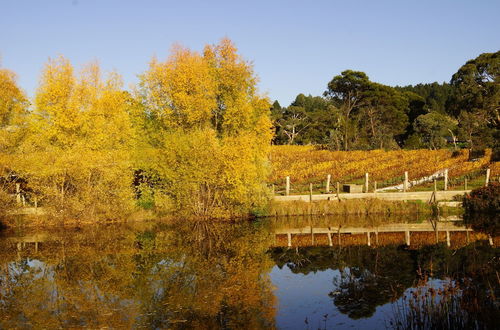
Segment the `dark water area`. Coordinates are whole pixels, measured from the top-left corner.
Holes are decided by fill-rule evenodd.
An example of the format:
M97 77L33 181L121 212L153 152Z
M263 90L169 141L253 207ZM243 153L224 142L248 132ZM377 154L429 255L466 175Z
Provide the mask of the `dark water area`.
M273 219L235 224L180 221L176 223L133 223L65 228L4 230L0 232L0 329L21 328L93 328L272 329L332 329L443 328L495 328L499 315L499 299L500 291L498 238L474 231L459 222L422 220L361 218L322 218L291 217L283 220Z

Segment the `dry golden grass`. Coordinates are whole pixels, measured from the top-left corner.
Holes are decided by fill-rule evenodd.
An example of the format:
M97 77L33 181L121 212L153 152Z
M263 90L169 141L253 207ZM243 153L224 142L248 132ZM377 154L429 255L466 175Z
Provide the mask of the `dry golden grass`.
M400 214L430 214L431 210L428 205L422 203L418 203L394 201L388 201L377 199L354 199L340 201L336 200L326 201L328 200L310 202L300 201L292 201L282 202L272 201L270 207L268 214L271 216L310 215L364 215L375 214L379 215Z

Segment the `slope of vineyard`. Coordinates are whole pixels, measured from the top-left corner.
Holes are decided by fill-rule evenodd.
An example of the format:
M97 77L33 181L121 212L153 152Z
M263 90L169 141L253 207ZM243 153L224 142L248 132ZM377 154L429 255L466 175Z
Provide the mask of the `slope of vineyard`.
M270 182L276 184L283 184L286 176L290 176L293 184L299 185L323 182L329 173L333 182L353 182L358 181L364 177L365 173L369 173L370 179L378 181L381 186L400 181L406 171L408 171L410 181L431 175L443 169L448 169L450 179L479 173L487 167L491 168L492 176L498 176L500 171L499 163L490 163L491 155L491 150L486 150L485 155L481 158L468 162L469 157L468 150L461 150L455 153L449 150L405 150L385 151L381 150L363 151L336 151L320 150L313 146L273 146L270 157L273 168Z

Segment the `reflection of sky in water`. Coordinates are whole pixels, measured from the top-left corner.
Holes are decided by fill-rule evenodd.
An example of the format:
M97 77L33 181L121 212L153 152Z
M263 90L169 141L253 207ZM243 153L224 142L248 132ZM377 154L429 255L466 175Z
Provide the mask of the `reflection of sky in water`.
M392 309L391 304L377 307L375 314L369 318L355 320L351 319L346 315L339 312L328 294L336 289L333 283L333 279L340 276L339 270L331 270L312 272L306 275L292 273L286 265L281 269L275 265L270 274L271 279L275 288L274 292L277 298L278 304L278 309L276 317L276 324L279 329L321 329L325 328L330 329L386 329L384 319L387 319L391 314ZM308 318L308 325L304 322ZM327 315L325 324L325 313Z

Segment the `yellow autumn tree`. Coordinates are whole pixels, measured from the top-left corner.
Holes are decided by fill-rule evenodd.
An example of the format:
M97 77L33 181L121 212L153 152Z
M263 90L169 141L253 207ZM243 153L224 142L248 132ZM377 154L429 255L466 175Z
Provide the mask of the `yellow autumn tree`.
M22 128L27 111L28 101L23 91L17 86L16 75L11 71L6 69L0 68L0 152L5 153L12 152L12 148L16 146L22 134Z
M64 56L48 62L43 71L39 87L34 100L34 110L30 119L29 133L18 152L18 169L21 175L28 180L30 189L29 196L31 201L36 200L48 208L65 217L88 220L120 218L133 208L132 175L132 163L130 157L130 151L133 146L134 133L128 111L130 96L121 89L122 84L120 76L113 72L103 80L98 63L92 63L84 67L80 74L75 76L73 66Z
M239 55L236 48L230 40L224 38L219 44L206 46L202 54L177 46L173 48L171 56L163 63L153 58L148 71L141 76L140 93L145 115L156 129L150 131L149 138L151 147L155 149L154 156L140 164L159 177L155 197L158 206L162 205L182 213L212 217L246 216L264 206L267 198L265 180L268 173L267 156L272 135L269 114L269 99L258 94L256 86L257 79L250 64Z
M24 93L17 85L16 76L12 71L0 67L0 203L2 206L0 209L0 214L14 206L14 200L12 196L15 191L16 180L17 178L15 170L13 154L16 150L25 133L25 120L27 112L28 101Z

